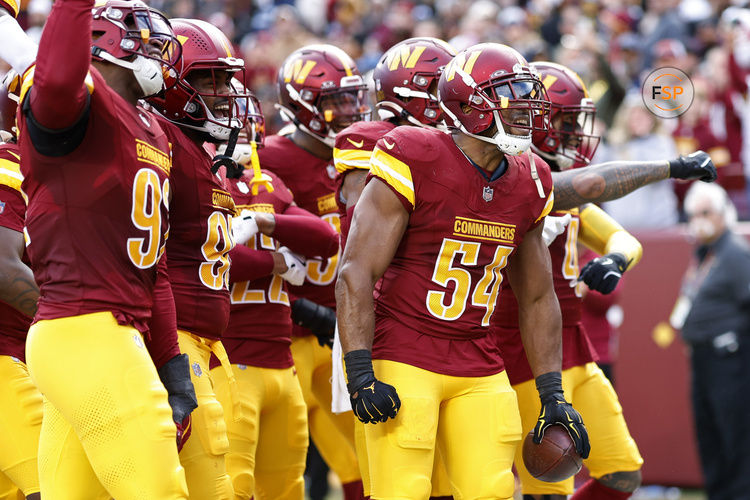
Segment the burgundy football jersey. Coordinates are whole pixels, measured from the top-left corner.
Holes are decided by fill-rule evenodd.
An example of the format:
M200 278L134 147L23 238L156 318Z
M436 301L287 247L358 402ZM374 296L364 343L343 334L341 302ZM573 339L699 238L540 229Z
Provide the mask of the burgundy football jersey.
M383 182L393 190L410 214L409 222L393 259L383 276L375 301L376 324L373 357L407 363L434 372L457 376L485 376L502 371L503 365L496 342L488 333L502 279L501 271L528 231L539 224L552 206L552 182L549 167L538 156L534 157L540 180L538 186L532 177L528 154L507 158L508 170L495 181L488 181L467 159L448 134L435 130L406 126L395 129L379 140L371 158L370 182Z
M341 191L346 174L354 170L360 170L369 171L369 165L370 157L377 141L397 125L387 121L359 121L337 133L333 155L334 163L337 172L336 183L336 200L339 208L342 251L348 234L350 223L346 208L346 204L342 197Z
M570 211L560 211L549 214L559 217L569 213L573 217L563 233L557 236L549 246L555 290L561 309L563 329L562 345L563 349L563 369L581 365L594 360L594 352L581 324L581 299L579 290L583 284L571 286L578 277L579 273L577 244L580 224L579 212L577 208ZM518 313L518 303L509 285L506 281L502 287L498 310L493 320L493 330L506 364L506 368L510 381L514 385L534 378L523 348L520 332Z
M18 147L13 143L0 144L0 226L23 234L26 209L26 203L21 189L22 177L20 171L20 157ZM25 340L31 320L14 308L0 301L0 355L12 356L25 361ZM22 260L25 264L29 264L28 257L25 251Z
M297 205L325 220L340 233L340 218L336 201L336 172L332 160L321 159L294 144L288 137L275 135L266 138L265 146L258 151L261 166L275 173L291 191ZM304 284L298 287L289 286L292 298L301 297L325 306L335 308L335 284L340 253L327 259L307 259L307 276ZM313 334L308 329L293 324L293 336L303 336Z
M232 283L231 288L231 312L229 324L222 341L233 364L243 364L267 368L286 368L294 366L290 348L292 328L290 305L286 282L278 275L274 274L256 280ZM239 179L228 179L229 189L235 201L239 213L245 209L258 212L282 214L292 204L292 197L284 183L273 173L264 170L264 174L271 177L274 190L270 193L261 185L257 195L252 195L251 188L252 170ZM279 245L277 241L266 235L259 233L247 242L248 247L258 250L275 251Z
M215 339L221 337L229 321L229 299L228 276L230 261L227 254L233 246L230 221L235 212L234 202L228 190L223 176L211 173L211 158L205 150L186 137L179 127L158 116L159 121L173 145L174 165L171 176L173 196L170 206L170 230L166 248L169 278L175 301L178 328L202 337Z
M109 87L96 69L90 67L93 85L87 129L81 144L69 154L59 157L41 155L34 147L27 131L25 114L19 113L19 141L24 192L29 196L26 223L29 240L27 249L41 295L36 320L66 317L110 310L120 324L131 324L145 333L151 312L153 290L159 258L163 251L168 227L169 174L172 167L172 154L168 139L157 121L142 108L132 106Z

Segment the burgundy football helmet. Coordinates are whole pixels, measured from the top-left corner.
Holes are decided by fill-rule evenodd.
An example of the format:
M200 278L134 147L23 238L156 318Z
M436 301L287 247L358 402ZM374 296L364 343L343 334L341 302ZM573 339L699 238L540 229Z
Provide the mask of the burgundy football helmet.
M106 61L131 70L143 92L143 97L153 95L164 89L165 76L170 75L174 78L178 74L181 57L181 48L175 37L170 24L164 15L139 0L109 0L92 8L92 55L94 60Z
M245 65L242 59L235 57L232 45L225 35L216 27L204 21L192 19L171 19L174 32L182 47L182 68L175 84L162 95L154 97L148 100L160 114L181 126L205 133L207 140L214 142L226 141L232 128L243 128L252 93L243 86L231 85L231 79L235 77L243 82L245 78ZM208 91L196 89L195 78L210 77L212 89Z
M282 116L303 131L333 147L336 133L355 122L367 119L371 109L365 104L365 93L367 88L353 60L342 50L332 45L321 44L306 46L292 53L283 63L278 73L277 86L280 101L279 108Z
M456 54L455 50L447 43L439 39L427 37L420 37L405 40L395 45L383 54L373 72L377 103L375 107L381 120L397 117L405 119L415 126L435 126L442 121L442 113L436 95L437 83L444 67Z
M530 66L538 71L551 103L551 111L549 121L549 128L548 132L535 131L533 135L533 150L550 162L552 169L556 166L561 170L588 165L593 157L599 143L600 137L594 133L594 127L596 108L584 84L578 75L567 67L551 62L535 62Z
M531 146L532 132L536 129L545 130L550 104L538 75L529 65L520 53L510 47L495 43L483 43L468 48L458 53L445 68L438 83L438 99L446 115L447 125L475 138L495 144L502 153L517 155L526 151ZM512 128L522 133L511 134Z

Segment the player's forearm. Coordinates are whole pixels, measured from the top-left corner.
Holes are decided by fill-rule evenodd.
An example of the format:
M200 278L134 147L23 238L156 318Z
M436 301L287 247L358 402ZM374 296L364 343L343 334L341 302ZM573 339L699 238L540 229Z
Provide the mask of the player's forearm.
M343 351L345 353L361 349L372 350L375 320L374 316L373 289L374 283L360 267L352 263L345 262L340 269L336 286L337 320Z
M535 377L548 372L561 371L562 362L561 325L562 325L559 304L553 290L543 295L524 306L519 303L520 330L526 355L533 373Z
M231 265L229 273L229 279L230 283L249 281L265 277L273 273L275 266L273 253L265 250L255 250L243 245L237 245L228 253L231 260Z
M34 84L31 94L31 106L34 117L40 125L55 130L64 129L76 123L82 113L87 102L87 89L84 83L90 65L91 55L92 8L95 3L91 0L59 0L54 3L41 38L38 51L34 76Z
M178 343L177 331L176 312L173 295L167 272L166 257L162 257L158 265L157 278L153 293L153 303L149 325L149 334L145 340L146 346L157 369L159 369L175 356L180 354L180 349Z
M339 248L339 236L335 229L325 221L304 210L297 207L289 207L286 212L275 216L276 224L272 236L289 249L306 257L330 257L336 254Z
M16 263L4 264L0 270L0 300L27 316L33 318L37 309L37 303L39 296L39 289L36 283L31 269L18 260Z
M630 193L639 188L652 183L669 178L670 170L668 160L660 161L616 161L595 165L585 168L552 173L554 184L554 205L553 210L565 210L577 207L587 202L598 203L617 199Z

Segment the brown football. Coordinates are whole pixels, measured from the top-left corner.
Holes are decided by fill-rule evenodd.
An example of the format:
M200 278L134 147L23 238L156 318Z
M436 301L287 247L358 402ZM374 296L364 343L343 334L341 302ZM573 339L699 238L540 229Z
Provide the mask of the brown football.
M524 464L531 475L540 480L548 482L558 482L573 476L581 469L583 461L580 455L576 452L574 443L563 426L559 425L552 425L546 429L541 444L535 444L532 439L533 431L528 434L524 440L522 452Z

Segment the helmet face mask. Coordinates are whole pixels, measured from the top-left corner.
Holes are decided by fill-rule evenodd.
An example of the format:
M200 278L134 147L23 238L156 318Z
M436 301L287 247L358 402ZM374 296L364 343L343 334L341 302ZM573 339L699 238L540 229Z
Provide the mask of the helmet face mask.
M455 51L445 42L436 38L423 37L404 40L391 48L382 56L373 73L377 102L376 107L380 119L385 120L399 117L416 126L441 126L443 117L437 98L437 83L444 67L455 55Z
M594 104L589 98L582 99L581 106L553 106L552 116L550 120L550 125L545 142L547 148L553 150L555 155L555 161L561 170L588 165L597 149L600 137L594 133L595 117L596 112Z
M174 77L179 72L182 51L169 22L161 13L148 7L139 0L110 0L103 5L93 9L92 33L93 34L92 55L95 60L106 61L131 70L143 93L143 97L156 94L165 88L165 78Z
M286 58L278 73L277 86L279 97L279 109L283 118L294 123L297 128L322 142L328 146L333 147L336 133L355 122L369 119L370 109L366 102L366 86L353 61L343 50L331 45L312 45L301 48Z
M551 101L551 112L549 122L549 129L545 132L534 132L533 143L535 151L550 162L553 169L563 170L585 166L589 164L598 146L600 138L595 132L596 108L579 76L567 67L555 63L545 62L534 62L531 67L539 71Z

